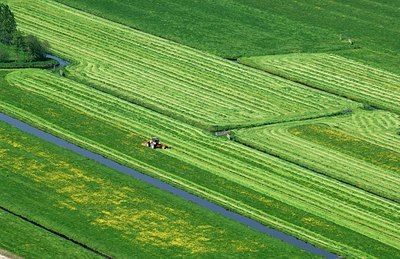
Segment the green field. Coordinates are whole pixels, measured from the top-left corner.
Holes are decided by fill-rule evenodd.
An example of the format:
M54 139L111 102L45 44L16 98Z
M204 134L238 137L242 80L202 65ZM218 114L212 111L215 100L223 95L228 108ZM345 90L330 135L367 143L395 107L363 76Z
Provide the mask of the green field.
M268 3L268 7L259 9L255 1L241 1L231 0L225 1L197 0L193 1L177 0L171 1L163 0L149 1L130 0L124 1L92 0L57 0L57 1L94 14L167 39L211 53L224 57L235 58L242 56L249 56L304 51L321 51L333 49L347 49L346 45L337 41L337 36L333 30L309 25L295 21L285 15L281 15L274 10L270 10L270 6L275 3Z
M279 257L289 255L297 258L312 257L311 255L278 240L239 224L182 199L127 176L114 171L73 153L22 132L4 123L0 123L0 149L2 181L0 183L0 204L9 209L41 224L113 257L125 258L130 256L163 257L182 256L221 257L228 254L235 257L257 257L268 254ZM62 257L95 257L95 255L69 242L53 236L27 223L0 212L1 233L0 238L0 249L6 249L18 255L39 258ZM48 241L48 248L42 247ZM24 231L28 236L20 234ZM53 250L58 247L58 251Z
M266 71L306 85L355 100L362 103L395 112L400 114L400 76L386 71L377 69L336 55L326 54L292 54L288 55L282 55L244 58L240 59L240 62Z
M251 68L247 68L202 52L180 45L89 15L50 1L34 1L28 2L11 1L20 28L35 34L51 43L54 52L58 53L70 60L76 61L76 65L67 69L70 77L106 92L169 116L208 130L217 130L313 117L335 113L358 105L353 102L276 77Z
M53 234L47 231L37 227L17 217L0 209L0 256L3 255L3 251L5 250L19 256L27 258L47 258L62 257L73 258L71 257L80 258L101 258L101 257L83 248ZM2 152L2 145L0 142L0 152ZM0 125L3 129L3 124Z
M396 237L398 233L398 204L341 183L300 167L227 140L214 137L196 128L76 82L55 75L50 72L35 70L24 70L8 74L6 78L11 85L5 84L1 90L0 109L55 134L141 171L155 176L196 194L207 198L265 223L341 254L382 256L396 253L399 243ZM161 150L156 152L141 145L149 136L158 135L167 144L174 147L170 150Z
M239 130L235 132L236 140L266 152L273 154L324 174L393 200L400 201L400 153L398 148L400 144L400 136L397 131L400 126L400 119L398 115L382 111L366 111L360 110L350 115L297 122Z
M98 0L57 0L57 1L132 27L156 35L224 57L232 58L303 52L331 52L388 70L399 74L400 60L399 56L400 46L400 23L398 18L400 14L399 4L397 0L374 1L344 0L327 1L313 0L304 1L288 0L283 5L281 1L274 0L264 1L254 0L194 1L176 0L172 1L162 0L147 1L133 0L120 1ZM348 35L354 41L355 45L348 45L347 40ZM344 41L339 41L340 34L344 37Z
M395 258L400 251L399 156L399 116L391 112L359 110L375 106L398 112L399 77L396 70L399 32L391 27L399 23L392 2L376 3L369 0L363 7L352 1L323 2L314 0L305 3L289 2L284 6L276 1L165 1L137 2L132 0L115 3L115 8L106 8L105 1L59 0L8 0L22 30L34 34L51 43L53 53L74 63L66 69L66 78L50 71L34 69L0 71L0 110L53 134L128 166L155 177L301 239L345 257L380 258ZM6 158L8 168L19 169L21 176L28 181L26 192L40 190L39 201L48 199L56 204L63 199L63 206L51 206L49 213L32 209L30 197L12 196L12 188L5 185L11 206L20 200L20 210L58 230L73 235L97 249L121 258L134 249L149 256L171 256L178 254L209 257L220 257L234 251L240 256L250 255L259 256L276 249L278 256L291 257L287 245L266 246L265 237L244 239L238 225L224 219L231 227L224 231L204 229L194 232L203 221L214 222L215 215L206 211L202 217L185 217L171 209L202 210L167 198L162 191L140 192L146 197L151 196L154 202L133 199L131 203L122 198L139 194L119 187L116 194L111 186L132 186L134 181L109 170L88 170L83 176L66 166L59 179L35 164L42 159L34 153L40 144L31 144L24 154L24 159L16 161L12 156ZM273 59L280 70L290 71L290 76L274 71L278 76L228 61L211 54L229 57L286 53L291 52L332 52L336 54L300 54L245 58L239 60L260 68ZM144 147L143 142L155 135L173 149L155 150ZM381 23L387 30L379 30L372 23L368 30L363 27L381 16L369 12L374 8L388 18ZM338 40L339 34L350 34L349 27L362 36L354 36L355 46ZM215 136L209 132L233 128L235 141ZM50 161L70 159L71 154L61 153ZM128 220L145 225L134 232ZM152 219L162 226L155 232L150 230ZM66 2L92 14L73 9L57 2ZM171 224L158 215L166 208L171 208L165 214ZM317 26L316 19L323 17L321 12L326 13L326 19ZM70 228L76 221L83 230ZM129 240L118 244L112 242L118 238ZM179 43L156 37L145 32L171 39ZM73 156L84 166L86 160ZM192 37L187 36L187 27L192 29ZM20 147L9 145L18 154ZM94 15L102 16L120 23L115 23ZM89 206L89 213L79 212ZM233 242L219 241L230 237ZM141 29L143 33L122 24ZM247 46L239 50L231 46ZM362 63L355 62L365 56ZM65 219L70 225L59 222Z

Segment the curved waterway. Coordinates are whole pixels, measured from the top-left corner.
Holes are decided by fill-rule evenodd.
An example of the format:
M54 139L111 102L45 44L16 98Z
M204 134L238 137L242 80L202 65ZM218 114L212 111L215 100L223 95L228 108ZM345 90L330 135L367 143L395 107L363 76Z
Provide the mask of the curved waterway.
M4 114L0 112L0 120L9 124L21 130L62 147L100 163L117 171L131 176L146 183L171 193L184 199L195 203L207 209L245 225L256 230L269 235L301 249L316 255L322 256L328 258L340 258L334 254L305 242L275 229L269 228L254 220L237 213L228 210L216 204L177 188L160 180L141 173L102 156L77 146L62 139L54 136L31 126L21 121Z
M46 54L45 56L46 58L55 60L60 64L55 68L60 68L70 65L71 63L56 56L50 55L51 54Z

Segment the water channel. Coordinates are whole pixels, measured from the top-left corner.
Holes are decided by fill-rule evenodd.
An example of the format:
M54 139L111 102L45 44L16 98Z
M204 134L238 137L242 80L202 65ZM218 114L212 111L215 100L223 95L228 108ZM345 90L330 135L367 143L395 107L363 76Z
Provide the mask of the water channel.
M64 67L70 65L71 63L56 56L48 54L45 55L46 58L55 60L60 64L54 68L56 68L56 69Z
M328 258L338 258L338 256L334 254L305 242L275 229L269 228L254 220L234 212L228 210L216 204L194 195L173 186L162 181L139 172L100 155L79 147L60 138L54 136L0 112L0 120L9 124L25 132L33 135L62 147L100 163L117 171L131 176L146 183L171 193L184 199L195 203L207 209L243 224L249 227L283 241L308 252Z

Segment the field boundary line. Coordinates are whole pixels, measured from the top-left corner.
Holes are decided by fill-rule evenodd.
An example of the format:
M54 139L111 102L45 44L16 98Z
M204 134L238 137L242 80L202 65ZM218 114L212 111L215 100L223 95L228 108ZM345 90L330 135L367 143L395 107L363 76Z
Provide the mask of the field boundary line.
M22 215L16 213L8 209L1 205L0 206L0 210L4 210L3 211L19 218L20 219L33 225L59 237L75 244L81 247L105 258L109 259L113 259L114 258L110 256L86 245L61 233L51 229L41 224Z
M256 128L265 126L269 126L294 122L308 121L311 120L326 118L331 117L335 117L340 116L345 114L349 114L353 112L352 108L342 110L333 112L314 116L310 117L305 117L301 118L301 117L291 119L282 121L273 121L262 124L244 126L240 127L235 127L224 130L223 131L237 130L248 129ZM221 131L211 131L212 133L216 133Z

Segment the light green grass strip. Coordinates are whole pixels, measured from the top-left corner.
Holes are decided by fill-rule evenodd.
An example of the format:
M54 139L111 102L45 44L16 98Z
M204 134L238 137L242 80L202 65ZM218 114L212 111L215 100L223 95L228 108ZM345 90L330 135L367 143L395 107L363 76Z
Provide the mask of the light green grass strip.
M400 76L389 72L371 67L358 62L335 55L329 54L292 54L290 55L284 55L257 57L242 58L239 62L282 76L291 80L300 82L319 89L342 96L380 108L395 112L400 114Z

